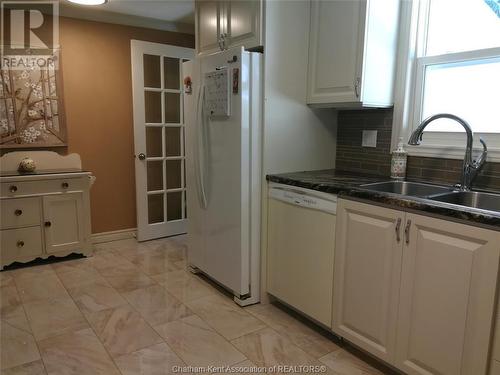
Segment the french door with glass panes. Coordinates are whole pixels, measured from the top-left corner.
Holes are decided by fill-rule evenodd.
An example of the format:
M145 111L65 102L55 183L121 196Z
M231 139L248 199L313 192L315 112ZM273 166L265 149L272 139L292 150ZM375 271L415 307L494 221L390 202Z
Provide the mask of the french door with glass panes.
M137 215L137 239L141 241L184 233L186 232L186 203L184 128L182 66L183 61L193 59L194 55L193 49L148 42L132 40L131 45L134 125L135 160Z

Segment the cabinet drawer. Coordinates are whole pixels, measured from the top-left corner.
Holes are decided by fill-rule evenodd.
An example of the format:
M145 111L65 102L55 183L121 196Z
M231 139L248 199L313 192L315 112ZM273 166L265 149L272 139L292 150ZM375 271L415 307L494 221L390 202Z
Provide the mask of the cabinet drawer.
M40 224L40 200L37 196L32 198L7 199L1 200L1 214L0 229L17 228L31 226Z
M0 197L12 197L39 194L43 194L83 190L89 183L88 179L84 177L84 178L63 179L28 181L1 183Z
M42 254L42 247L41 230L39 226L32 227L17 229L2 230L0 233L1 239L1 252L0 250L1 263L4 264L17 260L23 260L23 258L35 256Z

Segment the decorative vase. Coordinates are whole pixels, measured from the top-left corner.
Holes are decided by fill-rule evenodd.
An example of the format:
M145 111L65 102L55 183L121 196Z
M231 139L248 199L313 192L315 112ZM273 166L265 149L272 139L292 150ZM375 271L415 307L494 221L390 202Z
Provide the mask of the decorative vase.
M33 159L32 159L28 157L25 158L20 161L18 170L21 172L34 172L36 168L36 165Z
M391 165L391 178L398 180L404 180L406 176L407 160L407 152L404 148L403 138L399 138L399 143L397 149L392 152Z

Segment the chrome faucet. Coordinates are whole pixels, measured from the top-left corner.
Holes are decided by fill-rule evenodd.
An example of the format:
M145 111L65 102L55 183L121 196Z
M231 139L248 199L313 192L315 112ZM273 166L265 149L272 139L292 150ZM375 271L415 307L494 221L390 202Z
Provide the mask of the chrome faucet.
M422 122L412 133L409 140L409 145L420 145L422 138L423 132L427 125L433 121L442 118L446 118L454 120L463 126L466 132L467 138L466 150L464 160L461 181L458 187L463 191L469 191L471 188L471 184L484 164L486 160L488 150L486 144L482 138L479 139L483 147L483 150L481 154L477 159L473 161L472 157L473 139L473 135L471 127L466 121L455 115L446 113L440 113L429 117Z

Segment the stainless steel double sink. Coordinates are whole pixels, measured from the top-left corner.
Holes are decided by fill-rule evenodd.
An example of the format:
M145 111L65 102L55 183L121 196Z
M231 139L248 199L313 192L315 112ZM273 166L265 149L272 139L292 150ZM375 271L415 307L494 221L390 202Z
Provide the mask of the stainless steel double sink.
M472 191L458 191L451 187L442 186L422 183L403 181L386 181L361 185L362 189L379 192L391 193L411 197L423 198L455 205L491 211L496 212L500 212L500 194L496 194L484 192Z

